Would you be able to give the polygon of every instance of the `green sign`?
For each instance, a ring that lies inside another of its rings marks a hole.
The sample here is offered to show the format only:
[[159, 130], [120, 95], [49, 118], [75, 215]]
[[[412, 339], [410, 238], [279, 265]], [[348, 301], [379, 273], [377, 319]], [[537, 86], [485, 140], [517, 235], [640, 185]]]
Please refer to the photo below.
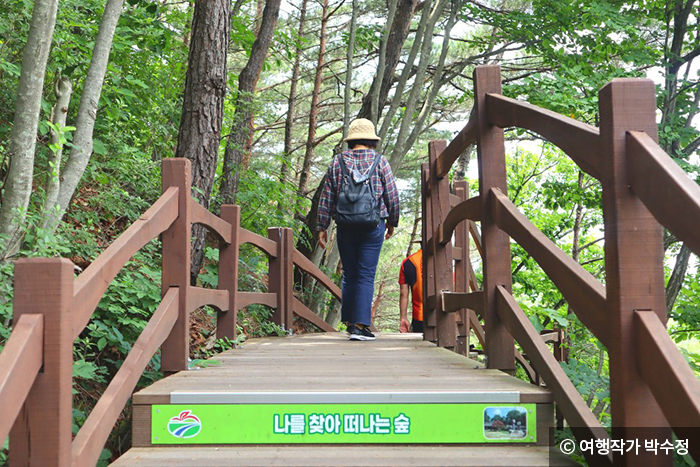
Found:
[[190, 405], [152, 405], [152, 444], [284, 444], [307, 443], [398, 443], [532, 443], [537, 442], [535, 404], [194, 404]]

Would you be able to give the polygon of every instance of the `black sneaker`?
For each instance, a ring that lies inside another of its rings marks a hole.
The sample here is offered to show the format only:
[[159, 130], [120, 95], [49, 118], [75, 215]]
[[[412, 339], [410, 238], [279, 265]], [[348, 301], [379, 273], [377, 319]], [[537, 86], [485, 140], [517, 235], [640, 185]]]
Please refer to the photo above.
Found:
[[350, 340], [367, 341], [371, 341], [376, 339], [373, 333], [366, 327], [360, 328], [356, 326], [352, 326], [352, 327], [349, 331], [350, 336]]
[[357, 329], [355, 325], [353, 324], [351, 324], [347, 326], [346, 331], [348, 335], [352, 335], [354, 329]]

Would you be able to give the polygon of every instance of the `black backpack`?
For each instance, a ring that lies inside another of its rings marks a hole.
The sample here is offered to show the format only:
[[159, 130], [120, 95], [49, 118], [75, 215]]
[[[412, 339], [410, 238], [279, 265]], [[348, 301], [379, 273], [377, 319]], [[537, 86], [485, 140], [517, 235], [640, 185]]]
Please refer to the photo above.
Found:
[[373, 228], [380, 224], [381, 218], [380, 200], [376, 197], [371, 178], [382, 155], [377, 154], [370, 168], [364, 175], [360, 175], [356, 170], [350, 175], [342, 155], [339, 154], [341, 170], [341, 185], [336, 205], [336, 223], [340, 226], [358, 228]]

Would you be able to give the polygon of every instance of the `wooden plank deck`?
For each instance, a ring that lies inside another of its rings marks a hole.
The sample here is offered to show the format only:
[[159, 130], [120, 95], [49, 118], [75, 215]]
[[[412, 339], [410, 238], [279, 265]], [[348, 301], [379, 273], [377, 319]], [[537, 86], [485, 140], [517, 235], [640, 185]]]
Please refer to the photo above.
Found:
[[512, 377], [500, 371], [485, 369], [479, 363], [425, 341], [417, 334], [379, 334], [376, 341], [360, 342], [350, 341], [342, 332], [300, 335], [282, 338], [264, 338], [247, 340], [241, 348], [230, 350], [211, 359], [221, 364], [172, 375], [135, 394], [133, 400], [134, 405], [157, 404], [170, 404], [173, 394], [182, 394], [242, 392], [348, 392], [443, 392], [508, 393], [516, 393], [519, 401], [507, 400], [502, 402], [539, 403], [553, 403], [552, 394], [548, 391]]
[[[158, 382], [134, 395], [134, 448], [117, 461], [114, 465], [240, 465], [571, 465], [567, 459], [558, 458], [557, 463], [550, 464], [547, 442], [549, 428], [553, 423], [552, 394], [545, 388], [537, 387], [496, 370], [486, 369], [479, 363], [423, 340], [420, 334], [377, 334], [377, 341], [363, 342], [350, 341], [344, 333], [324, 333], [248, 340], [240, 347], [214, 357], [206, 367], [175, 374]], [[151, 429], [152, 405], [183, 404], [293, 404], [396, 403], [436, 403], [537, 404], [537, 444], [504, 445], [464, 444], [413, 444], [257, 445], [179, 446], [153, 445]]]
[[167, 449], [159, 448], [134, 448], [111, 465], [116, 467], [205, 466], [319, 466], [327, 467], [344, 466], [540, 466], [575, 466], [580, 465], [559, 453], [553, 453], [550, 459], [547, 446], [446, 446], [442, 445], [400, 446], [329, 446], [308, 445], [300, 446], [171, 447]]

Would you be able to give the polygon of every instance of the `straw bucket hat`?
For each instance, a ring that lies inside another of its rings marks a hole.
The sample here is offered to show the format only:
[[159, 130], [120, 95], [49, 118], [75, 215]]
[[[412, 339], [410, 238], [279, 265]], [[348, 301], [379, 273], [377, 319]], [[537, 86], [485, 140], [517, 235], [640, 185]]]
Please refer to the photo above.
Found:
[[362, 118], [354, 120], [350, 123], [347, 136], [343, 141], [358, 140], [374, 140], [379, 141], [380, 139], [375, 133], [375, 128], [373, 123], [367, 119]]

